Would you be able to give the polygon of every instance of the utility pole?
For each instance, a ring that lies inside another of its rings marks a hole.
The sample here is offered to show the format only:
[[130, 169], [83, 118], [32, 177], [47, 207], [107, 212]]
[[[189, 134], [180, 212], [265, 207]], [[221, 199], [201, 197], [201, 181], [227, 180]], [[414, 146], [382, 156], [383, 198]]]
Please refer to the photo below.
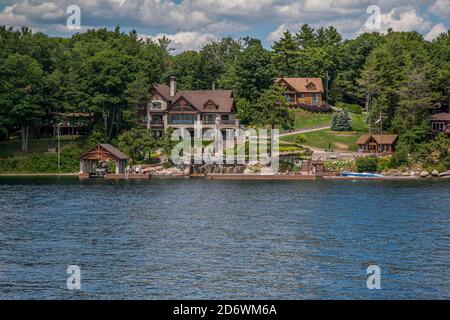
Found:
[[60, 129], [61, 123], [58, 123], [57, 130], [58, 145], [57, 148], [58, 149], [57, 151], [58, 171], [60, 168]]
[[326, 102], [328, 105], [328, 85], [330, 78], [327, 70], [326, 77]]
[[369, 134], [373, 133], [372, 132], [371, 123], [371, 118], [370, 101], [370, 93], [368, 92], [366, 96], [366, 109], [368, 113], [368, 124]]

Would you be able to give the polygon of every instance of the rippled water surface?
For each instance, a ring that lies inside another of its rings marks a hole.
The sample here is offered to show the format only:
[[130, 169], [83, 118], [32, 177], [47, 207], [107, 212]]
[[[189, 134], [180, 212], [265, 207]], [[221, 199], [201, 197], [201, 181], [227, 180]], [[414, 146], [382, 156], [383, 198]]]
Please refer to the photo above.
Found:
[[[450, 298], [450, 181], [369, 182], [359, 181], [284, 181], [217, 181], [198, 179], [173, 179], [142, 181], [84, 181], [67, 178], [0, 178], [0, 299], [75, 299], [128, 299], [132, 298], [153, 299], [294, 299], [367, 298], [371, 299]], [[67, 265], [81, 266], [81, 291], [70, 291], [66, 289]], [[367, 290], [368, 265], [378, 265], [381, 269], [381, 290]]]

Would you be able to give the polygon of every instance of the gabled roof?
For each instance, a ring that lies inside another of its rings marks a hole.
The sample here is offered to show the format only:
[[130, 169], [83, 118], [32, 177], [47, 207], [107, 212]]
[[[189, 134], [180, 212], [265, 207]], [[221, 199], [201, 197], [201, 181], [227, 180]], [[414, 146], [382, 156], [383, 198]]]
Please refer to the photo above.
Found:
[[432, 121], [450, 121], [450, 114], [448, 113], [442, 112], [431, 116], [430, 119]]
[[393, 144], [396, 140], [398, 137], [399, 136], [395, 134], [391, 135], [387, 135], [373, 135], [372, 136], [377, 143], [380, 144]]
[[235, 100], [234, 99], [232, 90], [178, 90], [173, 98], [170, 95], [170, 87], [166, 85], [156, 85], [152, 87], [162, 96], [166, 99], [169, 103], [168, 109], [170, 109], [173, 103], [174, 103], [182, 97], [186, 99], [192, 106], [200, 111], [204, 111], [204, 105], [210, 100], [218, 106], [218, 108], [214, 110], [208, 110], [211, 112], [232, 112], [233, 110]]
[[164, 98], [169, 101], [171, 100], [170, 91], [170, 87], [167, 85], [161, 84], [157, 84], [152, 87]]
[[[305, 92], [322, 93], [324, 92], [323, 88], [322, 79], [320, 78], [290, 78], [280, 77], [282, 78], [277, 78], [276, 81], [278, 83], [282, 80], [283, 80], [297, 92]], [[315, 90], [310, 90], [306, 87], [311, 83], [315, 86]]]
[[118, 160], [126, 160], [131, 158], [129, 157], [113, 146], [109, 144], [98, 144], [81, 155], [78, 159], [83, 160], [101, 160], [105, 159], [106, 156], [110, 156], [115, 159]]
[[379, 144], [393, 144], [396, 140], [398, 137], [398, 135], [394, 134], [388, 135], [390, 134], [380, 135], [371, 135], [365, 134], [360, 137], [357, 142], [358, 145], [365, 144], [372, 138]]
[[367, 134], [363, 135], [358, 139], [356, 143], [359, 145], [362, 144], [366, 144], [369, 140], [371, 136], [371, 135], [370, 135]]

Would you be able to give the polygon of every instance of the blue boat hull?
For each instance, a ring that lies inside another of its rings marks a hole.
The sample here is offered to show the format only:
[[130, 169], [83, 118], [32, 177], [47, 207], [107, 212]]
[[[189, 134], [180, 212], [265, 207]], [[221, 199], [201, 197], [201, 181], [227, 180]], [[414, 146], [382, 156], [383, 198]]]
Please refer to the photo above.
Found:
[[346, 177], [359, 177], [372, 178], [370, 177], [376, 178], [383, 177], [382, 175], [373, 173], [367, 173], [349, 172], [343, 172], [342, 171], [341, 176]]

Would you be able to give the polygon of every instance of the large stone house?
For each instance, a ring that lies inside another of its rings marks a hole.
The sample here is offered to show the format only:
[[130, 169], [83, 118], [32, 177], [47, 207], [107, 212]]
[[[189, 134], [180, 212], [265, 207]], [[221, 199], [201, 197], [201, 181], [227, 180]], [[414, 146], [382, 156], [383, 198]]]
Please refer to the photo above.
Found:
[[152, 86], [150, 90], [150, 100], [144, 108], [140, 110], [142, 124], [146, 126], [152, 132], [155, 137], [160, 137], [168, 127], [186, 129], [193, 133], [195, 122], [201, 122], [203, 129], [218, 128], [223, 131], [227, 129], [235, 129], [239, 127], [239, 120], [235, 118], [236, 106], [234, 96], [232, 90], [176, 90], [176, 77], [171, 77], [170, 82], [170, 86], [162, 84]]
[[323, 99], [324, 91], [322, 82], [322, 78], [292, 78], [282, 77], [276, 79], [276, 83], [281, 86], [286, 87], [286, 91], [285, 96], [288, 101], [289, 102], [294, 105], [304, 104], [309, 105], [319, 105], [323, 104]]

